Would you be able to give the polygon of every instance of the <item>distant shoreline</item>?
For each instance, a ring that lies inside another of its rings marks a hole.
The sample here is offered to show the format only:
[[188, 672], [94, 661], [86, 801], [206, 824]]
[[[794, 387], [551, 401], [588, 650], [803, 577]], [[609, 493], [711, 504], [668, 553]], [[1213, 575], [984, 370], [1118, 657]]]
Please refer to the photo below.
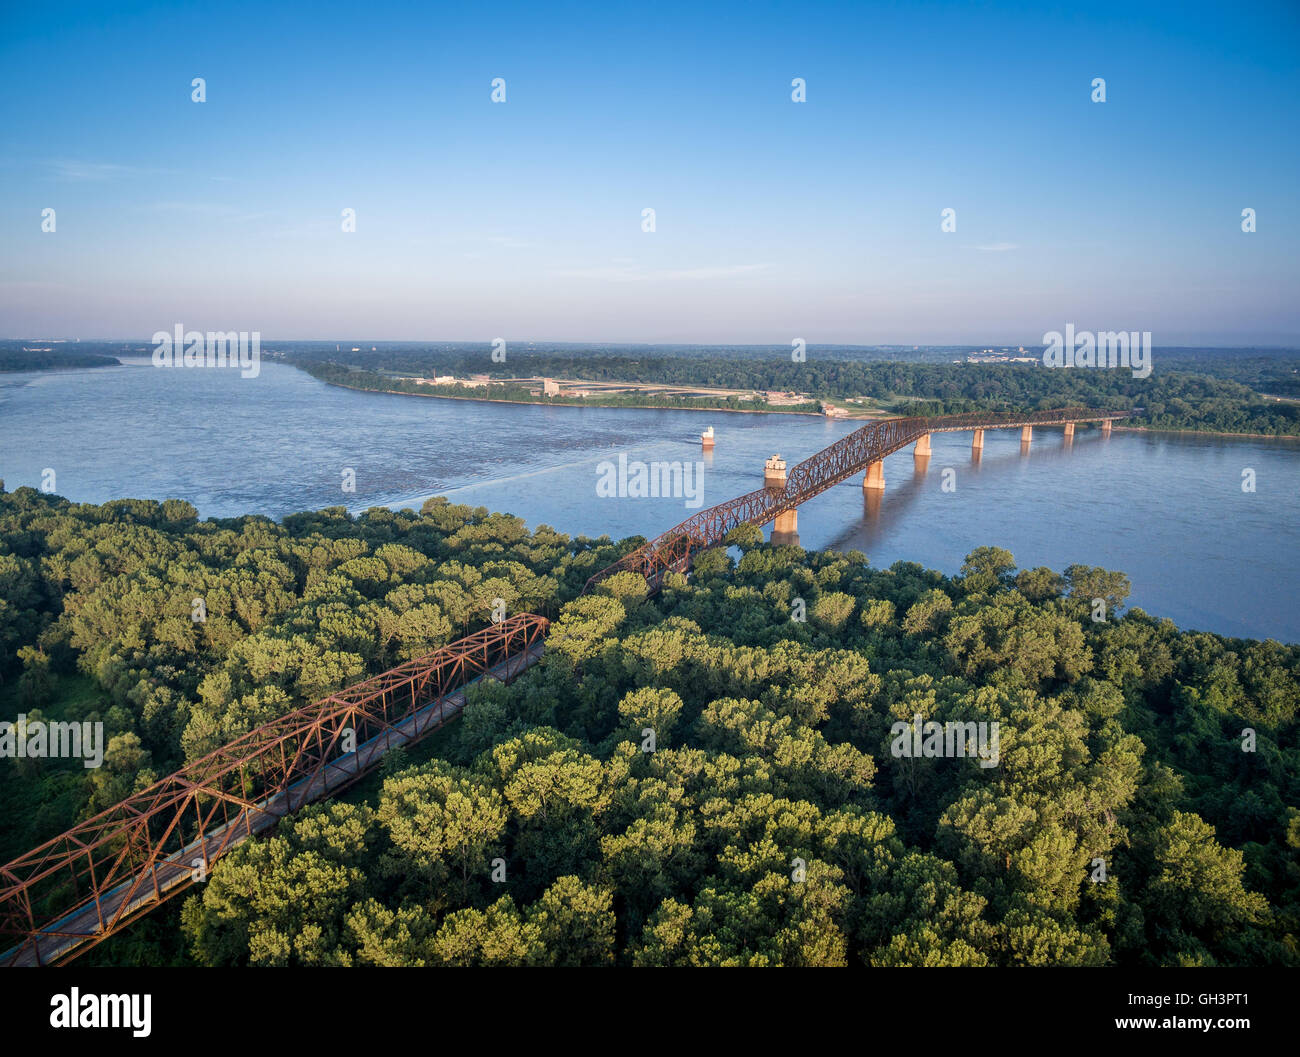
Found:
[[580, 409], [587, 408], [669, 411], [683, 411], [717, 413], [760, 414], [782, 414], [835, 420], [856, 419], [856, 416], [839, 416], [834, 418], [816, 412], [748, 409], [733, 408], [669, 407], [645, 405], [582, 403], [578, 404], [457, 395], [446, 393], [415, 393], [382, 389], [348, 386], [344, 383], [317, 378], [325, 384], [357, 392], [420, 398], [428, 398], [547, 407]]
[[[528, 406], [676, 411], [746, 414], [783, 414], [841, 421], [874, 422], [907, 416], [895, 414], [872, 415], [851, 413], [844, 416], [826, 416], [817, 412], [770, 409], [706, 408], [696, 407], [658, 407], [651, 405], [605, 404], [588, 403], [576, 404], [473, 396], [445, 393], [417, 393], [349, 386], [339, 382], [317, 378], [325, 384], [363, 393], [509, 404]], [[1281, 434], [1234, 433], [1219, 431], [1123, 426], [1113, 425], [1115, 431], [1131, 432], [1164, 433], [1183, 436], [1207, 436], [1248, 439], [1300, 441], [1300, 436]]]
[[1114, 431], [1158, 433], [1165, 433], [1181, 435], [1194, 435], [1224, 437], [1247, 439], [1260, 439], [1294, 441], [1300, 441], [1300, 436], [1295, 435], [1279, 434], [1236, 433], [1217, 431], [1144, 427], [1123, 427], [1116, 425], [1112, 427]]
[[44, 366], [20, 365], [10, 365], [0, 356], [0, 374], [19, 373], [38, 373], [106, 368], [116, 366], [123, 366], [121, 360], [116, 357], [103, 357], [110, 362], [68, 363], [51, 364]]

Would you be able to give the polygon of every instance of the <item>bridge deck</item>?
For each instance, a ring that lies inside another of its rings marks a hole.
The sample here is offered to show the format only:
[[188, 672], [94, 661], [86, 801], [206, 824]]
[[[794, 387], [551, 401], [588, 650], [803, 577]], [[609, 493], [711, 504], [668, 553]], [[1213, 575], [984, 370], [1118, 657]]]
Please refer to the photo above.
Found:
[[[274, 826], [282, 818], [308, 804], [334, 794], [366, 774], [390, 748], [415, 742], [459, 714], [465, 705], [467, 687], [485, 676], [479, 676], [458, 690], [433, 701], [404, 720], [285, 789], [245, 810], [232, 820], [221, 825], [95, 899], [91, 898], [20, 945], [0, 955], [0, 965], [27, 966], [55, 963], [104, 938], [104, 922], [111, 922], [113, 932], [192, 883], [196, 862], [206, 866], [243, 841]], [[485, 675], [508, 681], [541, 659], [544, 642], [538, 641], [492, 667]]]

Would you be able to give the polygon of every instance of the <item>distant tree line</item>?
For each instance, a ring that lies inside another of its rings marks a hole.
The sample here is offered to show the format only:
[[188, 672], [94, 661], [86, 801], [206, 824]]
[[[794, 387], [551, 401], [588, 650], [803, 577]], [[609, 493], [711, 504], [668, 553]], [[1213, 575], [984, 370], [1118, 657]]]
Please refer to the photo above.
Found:
[[63, 349], [39, 350], [25, 350], [20, 347], [0, 347], [0, 372], [30, 371], [63, 368], [99, 367], [120, 365], [120, 361], [114, 356]]
[[[1300, 437], [1300, 404], [1268, 400], [1240, 381], [1198, 372], [1217, 361], [1195, 360], [1196, 372], [1160, 360], [1157, 349], [1154, 372], [1141, 380], [1126, 369], [1048, 369], [1039, 364], [978, 364], [833, 361], [810, 356], [804, 364], [781, 359], [661, 357], [532, 354], [511, 363], [509, 369], [487, 362], [486, 353], [444, 353], [436, 357], [414, 353], [353, 353], [349, 364], [303, 359], [291, 361], [323, 380], [364, 388], [408, 392], [428, 389], [394, 378], [391, 373], [486, 373], [503, 379], [525, 371], [531, 375], [759, 390], [800, 391], [822, 399], [866, 398], [884, 408], [901, 414], [936, 415], [982, 410], [1023, 411], [1074, 405], [1120, 410], [1140, 409], [1132, 424], [1152, 428]], [[1278, 396], [1296, 391], [1300, 360], [1224, 358], [1221, 367]], [[694, 401], [634, 398], [599, 398], [603, 404], [636, 403], [657, 406], [699, 406]], [[732, 401], [737, 408], [763, 409], [763, 402]], [[521, 399], [537, 400], [523, 391]]]
[[[548, 396], [535, 392], [527, 386], [506, 382], [491, 382], [483, 387], [467, 388], [446, 385], [436, 386], [421, 384], [412, 379], [342, 366], [334, 363], [301, 364], [303, 370], [328, 383], [364, 390], [456, 399], [487, 399], [551, 405], [666, 408], [671, 409], [713, 409], [743, 411], [769, 411], [774, 410], [763, 400], [726, 396], [682, 397], [648, 393], [595, 393], [586, 397], [558, 395]], [[780, 411], [814, 413], [821, 409], [818, 400], [780, 407]]]

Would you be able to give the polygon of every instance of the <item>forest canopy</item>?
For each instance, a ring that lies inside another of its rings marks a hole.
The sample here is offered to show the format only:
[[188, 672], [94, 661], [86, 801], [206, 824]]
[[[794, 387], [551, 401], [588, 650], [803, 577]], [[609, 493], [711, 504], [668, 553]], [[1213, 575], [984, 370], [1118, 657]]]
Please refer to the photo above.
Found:
[[[579, 598], [585, 579], [639, 541], [578, 540], [486, 510], [430, 501], [422, 511], [328, 509], [275, 521], [257, 517], [201, 521], [183, 501], [76, 504], [26, 488], [0, 496], [0, 626], [4, 712], [104, 721], [109, 740], [103, 768], [92, 771], [43, 760], [5, 761], [0, 790], [11, 815], [1, 854], [7, 859], [261, 721], [486, 625], [493, 598], [555, 618], [543, 661], [512, 683], [476, 684], [462, 718], [432, 738], [386, 757], [381, 772], [340, 800], [311, 807], [219, 860], [205, 885], [92, 952], [92, 960], [244, 965], [674, 965], [1174, 965], [1297, 964], [1300, 830], [1300, 647], [1189, 632], [1127, 605], [1124, 574], [1090, 567], [1021, 570], [1006, 550], [982, 546], [953, 577], [906, 563], [873, 570], [863, 556], [774, 547], [744, 527], [651, 599], [636, 576], [621, 573]], [[897, 755], [897, 724], [998, 724], [998, 760]], [[206, 600], [206, 621], [192, 620], [193, 598]]]

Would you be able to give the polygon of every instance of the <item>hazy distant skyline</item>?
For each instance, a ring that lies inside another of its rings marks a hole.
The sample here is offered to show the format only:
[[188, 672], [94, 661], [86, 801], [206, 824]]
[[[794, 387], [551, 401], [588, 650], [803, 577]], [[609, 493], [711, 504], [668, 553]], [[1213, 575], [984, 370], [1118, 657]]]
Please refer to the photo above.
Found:
[[[1091, 4], [1075, 13], [1009, 3], [987, 5], [669, 4], [629, 11], [507, 4], [439, 10], [379, 2], [357, 5], [50, 4], [4, 14], [0, 49], [0, 336], [141, 340], [162, 329], [255, 330], [272, 340], [759, 344], [1037, 344], [1050, 329], [1150, 330], [1156, 345], [1300, 345], [1300, 257], [1295, 252], [1300, 197], [1300, 15], [1294, 5]], [[1105, 77], [1107, 102], [1090, 101], [1092, 78]], [[192, 78], [205, 77], [207, 102], [191, 102]], [[1241, 232], [1241, 209], [1255, 209], [1258, 231]], [[791, 102], [793, 78], [806, 80], [807, 103]], [[491, 102], [492, 79], [505, 78], [507, 102]], [[939, 230], [944, 208], [956, 209], [957, 231]], [[356, 210], [356, 232], [340, 231], [342, 209]], [[44, 208], [56, 209], [57, 232], [41, 232]], [[640, 230], [645, 207], [656, 210], [655, 233]]]

